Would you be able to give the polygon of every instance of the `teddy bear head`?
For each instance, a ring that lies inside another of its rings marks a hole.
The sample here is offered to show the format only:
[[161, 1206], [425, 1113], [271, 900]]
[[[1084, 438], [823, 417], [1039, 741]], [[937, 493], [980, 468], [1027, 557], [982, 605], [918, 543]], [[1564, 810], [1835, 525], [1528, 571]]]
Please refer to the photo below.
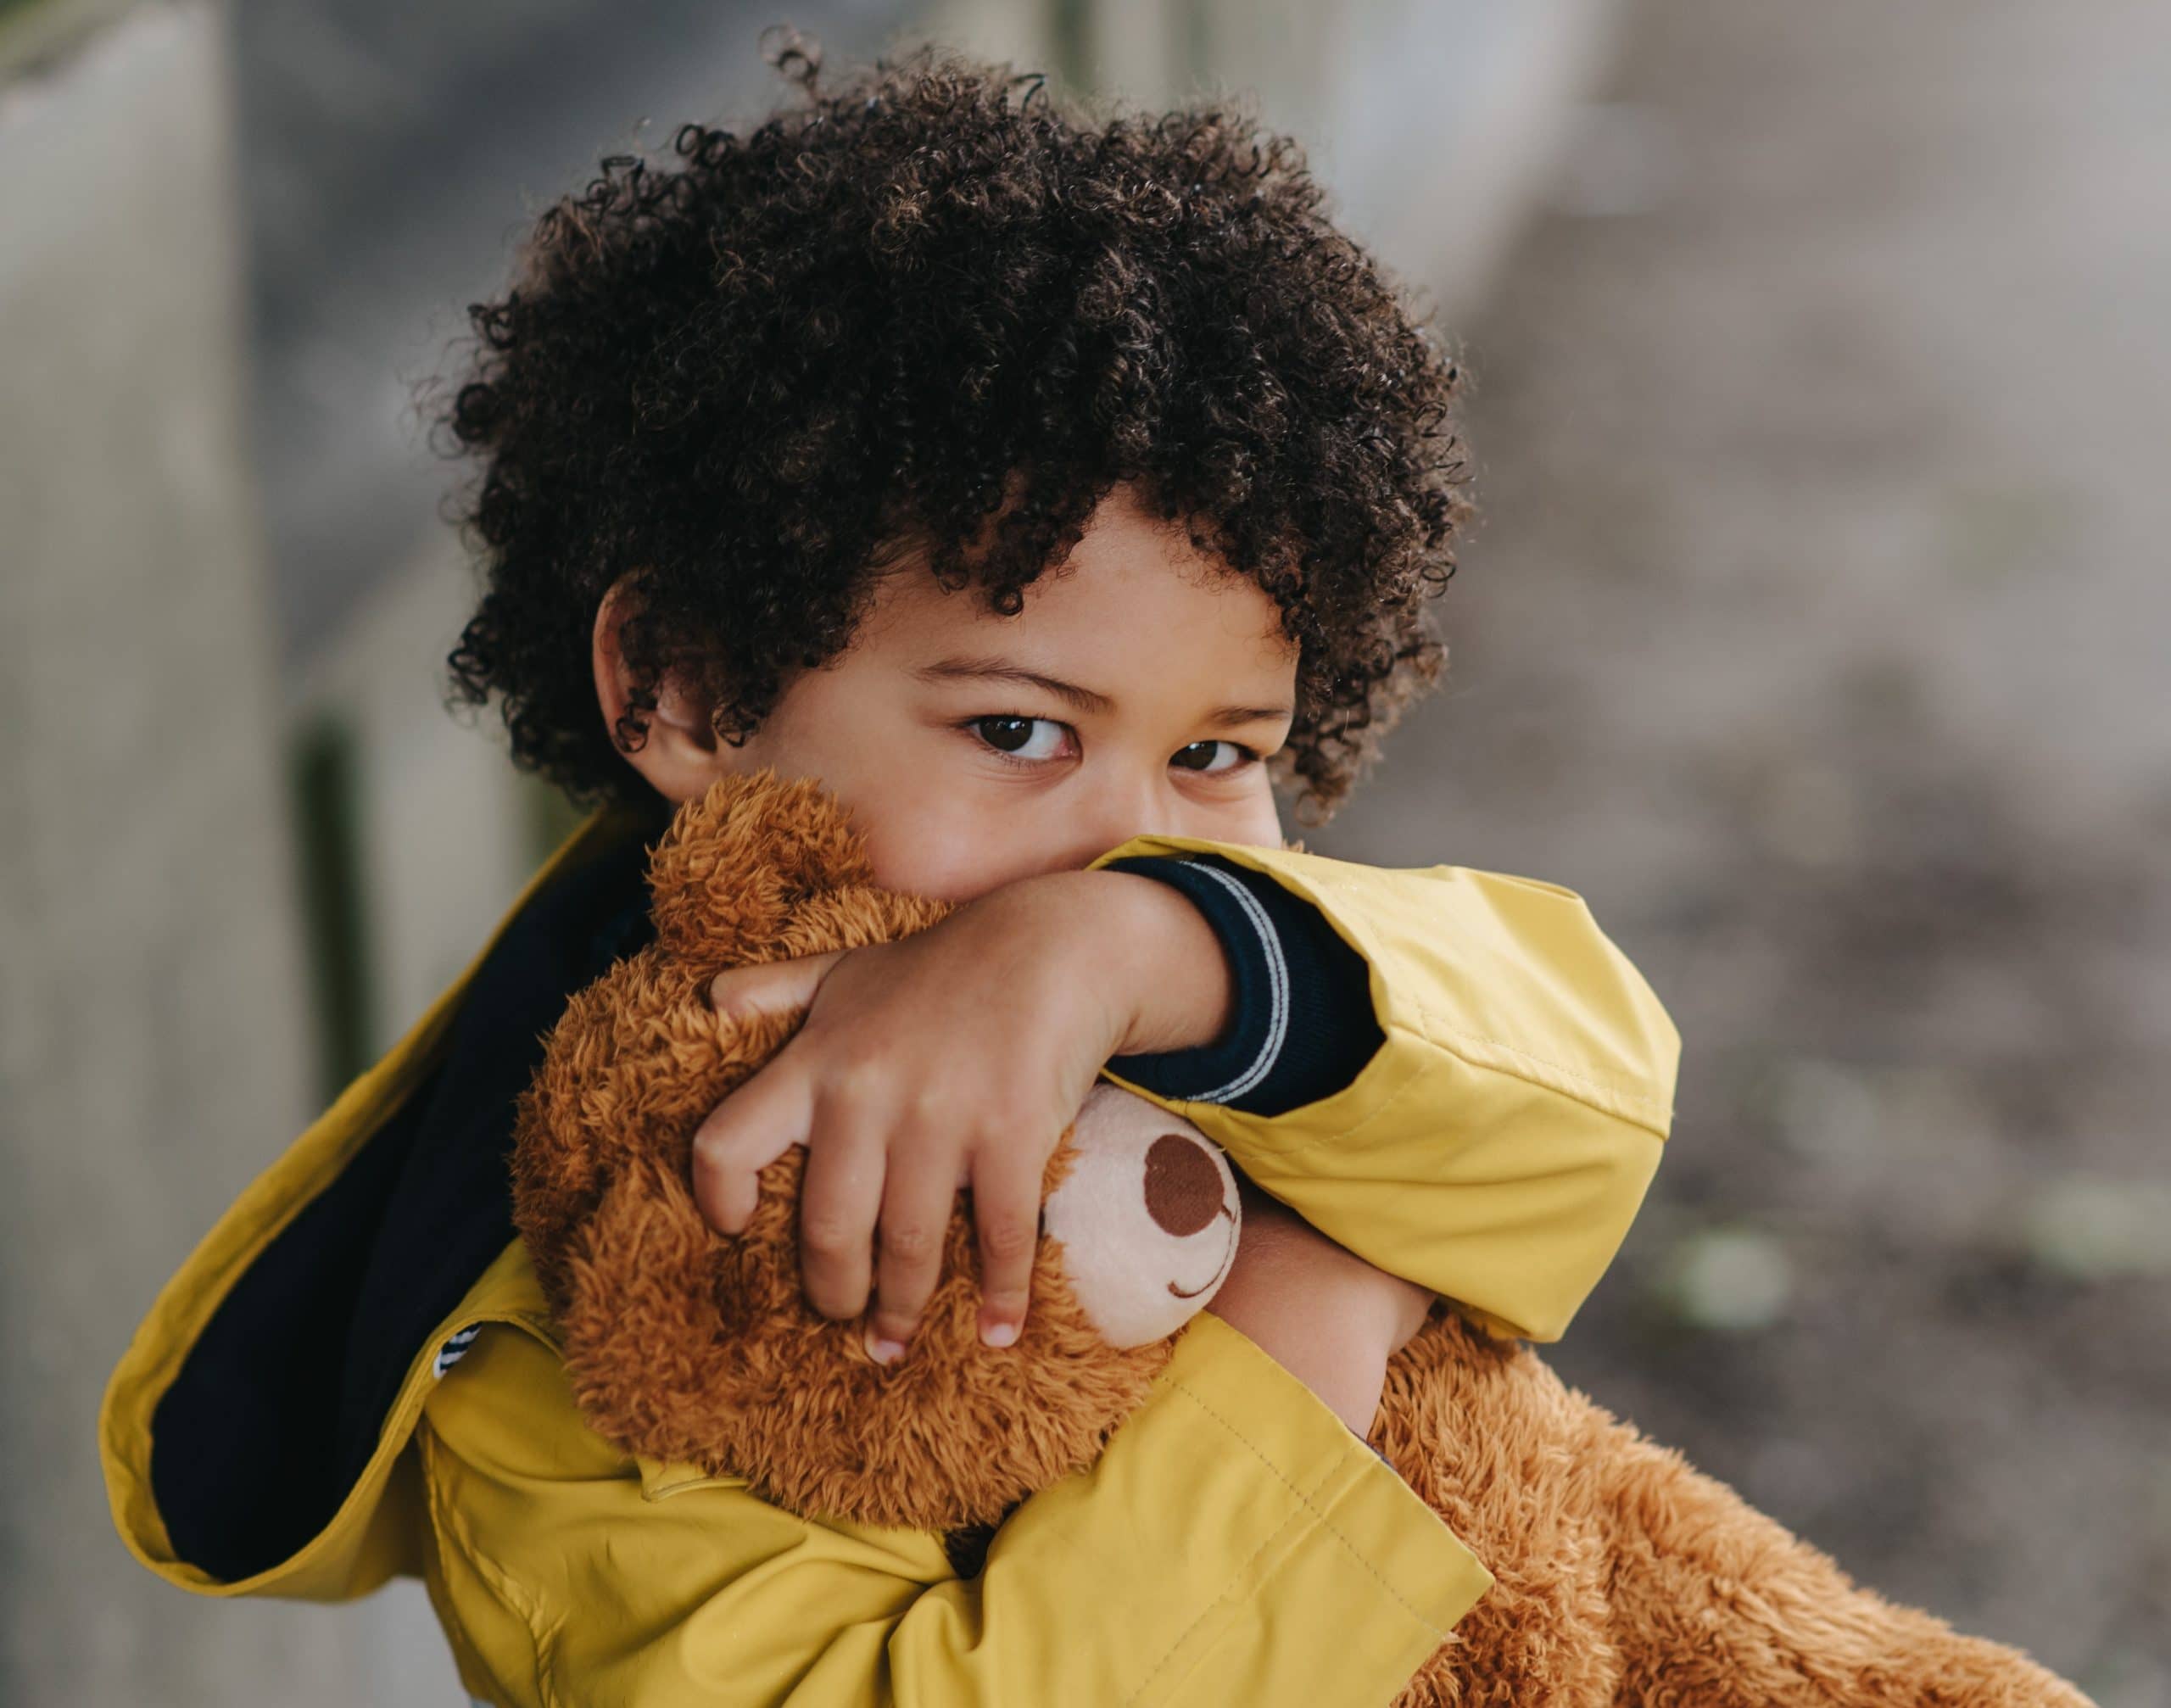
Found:
[[1235, 1258], [1239, 1199], [1226, 1158], [1192, 1126], [1114, 1086], [1097, 1086], [1048, 1160], [1030, 1315], [1015, 1346], [991, 1349], [978, 1341], [978, 1255], [967, 1192], [947, 1228], [940, 1278], [905, 1355], [884, 1366], [863, 1349], [863, 1322], [823, 1320], [803, 1299], [796, 1236], [803, 1152], [795, 1147], [762, 1172], [758, 1208], [739, 1236], [718, 1235], [701, 1218], [688, 1183], [691, 1137], [704, 1115], [787, 1041], [798, 1017], [720, 1018], [706, 1001], [707, 981], [724, 968], [884, 941], [935, 923], [946, 907], [874, 887], [862, 844], [839, 807], [814, 786], [762, 776], [728, 779], [679, 811], [649, 861], [656, 940], [573, 998], [520, 1106], [514, 1159], [516, 1220], [551, 1302], [577, 1398], [592, 1426], [633, 1454], [744, 1481], [764, 1498], [804, 1515], [946, 1531], [991, 1524], [1023, 1497], [1091, 1462], [1167, 1360], [1173, 1337], [1212, 1297]]

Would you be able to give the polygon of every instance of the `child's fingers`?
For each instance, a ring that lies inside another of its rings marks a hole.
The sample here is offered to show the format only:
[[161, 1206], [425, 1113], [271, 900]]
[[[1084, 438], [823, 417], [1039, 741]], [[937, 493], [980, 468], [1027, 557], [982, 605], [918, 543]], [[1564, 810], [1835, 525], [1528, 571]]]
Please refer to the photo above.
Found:
[[822, 1315], [836, 1320], [855, 1317], [865, 1309], [869, 1291], [873, 1233], [882, 1200], [886, 1158], [885, 1135], [874, 1120], [833, 1096], [822, 1101], [808, 1139], [808, 1155], [801, 1192], [800, 1239], [803, 1285], [810, 1303]]
[[876, 1244], [877, 1300], [870, 1330], [869, 1351], [883, 1363], [898, 1355], [913, 1331], [936, 1285], [957, 1188], [956, 1170], [946, 1151], [935, 1159], [923, 1153], [918, 1161], [907, 1161], [912, 1153], [893, 1149], [885, 1182]]
[[795, 1143], [806, 1141], [812, 1120], [812, 1085], [789, 1047], [717, 1105], [698, 1128], [691, 1148], [691, 1179], [695, 1201], [706, 1220], [720, 1232], [735, 1236], [744, 1231], [757, 1204], [759, 1172]]
[[711, 980], [708, 994], [712, 1007], [724, 1018], [738, 1019], [808, 1007], [823, 980], [846, 952], [839, 951], [806, 957], [725, 969]]
[[994, 1346], [1013, 1345], [1022, 1331], [1030, 1299], [1031, 1273], [1038, 1243], [1042, 1165], [1032, 1147], [1012, 1133], [977, 1148], [973, 1168], [974, 1215], [983, 1282], [979, 1329], [983, 1342]]

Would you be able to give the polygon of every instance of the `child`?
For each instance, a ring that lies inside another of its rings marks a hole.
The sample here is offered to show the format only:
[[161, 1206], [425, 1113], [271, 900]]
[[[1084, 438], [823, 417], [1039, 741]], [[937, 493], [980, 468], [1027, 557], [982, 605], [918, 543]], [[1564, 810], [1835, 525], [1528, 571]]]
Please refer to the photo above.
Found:
[[[402, 1571], [425, 1576], [469, 1690], [494, 1704], [1385, 1701], [1487, 1587], [1483, 1567], [1365, 1445], [1387, 1360], [1441, 1293], [1505, 1333], [1556, 1337], [1624, 1235], [1667, 1131], [1677, 1040], [1650, 993], [1566, 890], [1450, 867], [1382, 873], [1285, 851], [1269, 774], [1331, 807], [1435, 656], [1420, 599], [1448, 573], [1460, 463], [1445, 422], [1454, 378], [1367, 259], [1328, 224], [1294, 151], [1214, 109], [1087, 126], [987, 69], [924, 53], [833, 88], [799, 55], [807, 103], [745, 137], [689, 126], [668, 172], [625, 161], [541, 218], [517, 288], [475, 313], [483, 347], [449, 424], [486, 471], [472, 509], [489, 583], [452, 663], [466, 695], [502, 702], [516, 757], [607, 807], [543, 872], [472, 972], [237, 1203], [155, 1305], [109, 1392], [102, 1439], [117, 1521], [139, 1559], [201, 1593], [352, 1597]], [[699, 1200], [727, 1233], [748, 1214], [759, 1168], [793, 1142], [808, 1147], [801, 1241], [812, 1308], [865, 1321], [873, 1356], [905, 1359], [957, 1191], [971, 1187], [991, 1345], [1016, 1339], [1046, 1155], [1102, 1068], [1196, 1120], [1261, 1187], [1231, 1278], [1097, 1467], [1025, 1502], [966, 1579], [935, 1537], [800, 1520], [689, 1469], [628, 1460], [582, 1423], [508, 1205], [511, 1109], [561, 1004], [645, 934], [640, 861], [667, 809], [732, 771], [816, 777], [854, 812], [883, 883], [967, 903], [918, 938], [717, 980], [720, 1009], [807, 1005], [794, 1041], [710, 1117], [695, 1146]]]

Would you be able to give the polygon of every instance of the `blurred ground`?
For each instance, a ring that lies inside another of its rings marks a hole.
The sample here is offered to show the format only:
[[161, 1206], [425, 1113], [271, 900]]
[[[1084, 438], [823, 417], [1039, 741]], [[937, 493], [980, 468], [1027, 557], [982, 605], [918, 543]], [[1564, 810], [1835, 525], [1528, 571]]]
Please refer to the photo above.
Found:
[[2171, 886], [2163, 846], [2171, 826], [2171, 493], [2160, 472], [2171, 369], [2171, 176], [2146, 165], [2171, 158], [2171, 9], [2105, 0], [2051, 8], [2016, 0], [1799, 6], [1644, 0], [1627, 8], [1625, 55], [1562, 183], [1467, 334], [1482, 524], [1443, 611], [1456, 655], [1452, 685], [1397, 738], [1382, 775], [1316, 846], [1371, 859], [1504, 867], [1576, 885], [1655, 981], [1688, 1040], [1676, 1136], [1643, 1220], [1556, 1360], [1571, 1377], [1824, 1546], [1865, 1581], [2035, 1652], [2112, 1705], [2171, 1704]]

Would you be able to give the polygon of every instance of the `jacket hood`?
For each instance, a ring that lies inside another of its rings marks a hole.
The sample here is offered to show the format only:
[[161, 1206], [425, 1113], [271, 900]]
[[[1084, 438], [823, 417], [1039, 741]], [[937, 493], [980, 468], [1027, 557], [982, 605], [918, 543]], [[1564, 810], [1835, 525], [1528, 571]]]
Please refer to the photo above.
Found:
[[393, 1572], [414, 1568], [400, 1459], [428, 1383], [460, 1354], [463, 1301], [514, 1239], [507, 1163], [515, 1105], [568, 997], [649, 937], [645, 847], [663, 821], [627, 809], [596, 814], [557, 852], [516, 902], [476, 963], [385, 1058], [358, 1080], [230, 1208], [153, 1303], [109, 1382], [100, 1418], [101, 1453], [115, 1521], [132, 1553], [168, 1580], [207, 1594], [270, 1593], [333, 1599], [365, 1593]]

